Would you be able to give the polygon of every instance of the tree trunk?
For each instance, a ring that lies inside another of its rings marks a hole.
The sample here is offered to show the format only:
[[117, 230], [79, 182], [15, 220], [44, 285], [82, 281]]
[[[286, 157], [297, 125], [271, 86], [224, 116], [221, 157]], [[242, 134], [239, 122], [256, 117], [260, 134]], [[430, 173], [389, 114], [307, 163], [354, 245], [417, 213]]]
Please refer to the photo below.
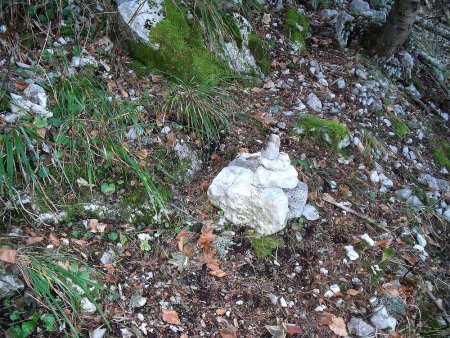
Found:
[[390, 57], [401, 47], [408, 37], [411, 30], [416, 19], [418, 9], [420, 4], [420, 0], [396, 0], [390, 12], [386, 23], [383, 28], [383, 30], [376, 42], [375, 52], [378, 56], [385, 57]]

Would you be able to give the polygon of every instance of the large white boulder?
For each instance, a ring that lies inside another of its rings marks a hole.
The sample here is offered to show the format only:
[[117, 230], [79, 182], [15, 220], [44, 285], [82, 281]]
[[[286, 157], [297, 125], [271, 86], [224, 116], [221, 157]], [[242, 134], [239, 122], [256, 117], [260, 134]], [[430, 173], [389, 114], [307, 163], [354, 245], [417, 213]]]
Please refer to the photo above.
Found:
[[208, 197], [212, 204], [222, 209], [226, 218], [231, 222], [237, 225], [248, 225], [261, 235], [270, 235], [283, 229], [290, 218], [300, 217], [307, 200], [307, 185], [299, 180], [297, 170], [291, 165], [288, 154], [279, 152], [280, 138], [276, 135], [271, 135], [265, 148], [260, 152], [252, 154], [246, 153], [242, 154], [235, 159], [216, 176], [208, 190]]

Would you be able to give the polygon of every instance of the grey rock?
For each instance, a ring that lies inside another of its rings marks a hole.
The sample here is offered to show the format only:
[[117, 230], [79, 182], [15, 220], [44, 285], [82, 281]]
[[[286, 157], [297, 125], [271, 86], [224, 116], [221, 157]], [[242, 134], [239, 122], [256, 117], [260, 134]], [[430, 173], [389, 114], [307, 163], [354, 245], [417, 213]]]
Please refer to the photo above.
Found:
[[412, 190], [408, 188], [402, 188], [404, 189], [400, 189], [396, 191], [395, 190], [395, 194], [399, 199], [403, 200], [407, 200], [412, 194]]
[[275, 134], [271, 134], [269, 137], [267, 142], [264, 148], [261, 152], [261, 157], [271, 160], [274, 160], [278, 158], [280, 153], [279, 151], [280, 145], [280, 138], [279, 136]]
[[95, 59], [95, 58], [91, 56], [85, 57], [74, 56], [71, 61], [71, 66], [75, 68], [81, 68], [85, 66], [90, 65], [96, 67], [98, 66], [98, 63]]
[[320, 217], [320, 216], [316, 208], [313, 206], [309, 204], [306, 204], [303, 209], [302, 216], [304, 216], [307, 220], [314, 221], [319, 219]]
[[292, 111], [286, 111], [282, 113], [284, 114], [282, 115], [289, 117], [293, 115], [295, 113]]
[[286, 129], [286, 123], [284, 122], [278, 122], [277, 125], [278, 128], [284, 130]]
[[284, 190], [288, 198], [289, 212], [288, 217], [289, 219], [301, 217], [308, 197], [308, 188], [307, 184], [303, 183], [304, 182], [299, 181], [297, 187], [294, 189], [289, 189]]
[[356, 69], [355, 74], [362, 79], [365, 80], [367, 79], [367, 75], [368, 76], [366, 71], [362, 69]]
[[103, 264], [109, 264], [113, 263], [115, 256], [114, 250], [110, 249], [106, 251], [101, 255], [100, 262]]
[[5, 271], [4, 269], [0, 269], [0, 299], [1, 299], [9, 295], [11, 295], [19, 290], [23, 289], [24, 287], [23, 283], [14, 275]]
[[431, 189], [435, 191], [445, 192], [449, 191], [449, 185], [447, 181], [442, 179], [438, 179], [428, 174], [421, 173], [418, 179], [420, 181], [419, 182], [427, 186]]
[[366, 2], [362, 0], [354, 0], [350, 3], [350, 7], [351, 11], [357, 14], [360, 14], [371, 10], [370, 7], [370, 5]]
[[412, 206], [419, 208], [423, 207], [423, 204], [421, 200], [417, 196], [413, 195], [406, 200], [406, 203]]
[[345, 88], [345, 80], [342, 78], [340, 78], [336, 83], [338, 88], [341, 89]]
[[334, 26], [335, 31], [334, 38], [340, 48], [345, 48], [348, 43], [348, 39], [354, 27], [354, 17], [350, 15], [345, 11], [341, 11], [333, 18], [332, 22]]
[[307, 99], [307, 105], [312, 109], [317, 112], [320, 112], [322, 109], [322, 103], [318, 97], [313, 93], [309, 93]]
[[450, 205], [443, 213], [442, 215], [444, 218], [445, 219], [449, 222], [450, 222]]
[[363, 320], [359, 318], [353, 316], [347, 324], [347, 327], [349, 334], [355, 335], [358, 337], [366, 337], [374, 333], [374, 328]]
[[371, 323], [377, 327], [378, 328], [383, 330], [386, 329], [390, 332], [394, 331], [396, 327], [397, 323], [397, 320], [393, 317], [389, 315], [385, 306], [383, 305], [379, 305], [381, 306], [377, 306], [374, 310], [374, 313], [371, 318]]
[[324, 9], [320, 11], [320, 16], [328, 18], [332, 18], [336, 16], [338, 13], [338, 11], [333, 9]]
[[391, 294], [387, 292], [384, 292], [381, 301], [382, 303], [386, 308], [389, 313], [393, 313], [401, 315], [405, 315], [406, 309], [406, 305], [404, 301], [399, 297]]
[[177, 139], [173, 149], [176, 153], [178, 157], [181, 161], [189, 161], [189, 166], [183, 178], [184, 182], [190, 182], [201, 169], [203, 163], [200, 158], [197, 152], [190, 147], [187, 143]]

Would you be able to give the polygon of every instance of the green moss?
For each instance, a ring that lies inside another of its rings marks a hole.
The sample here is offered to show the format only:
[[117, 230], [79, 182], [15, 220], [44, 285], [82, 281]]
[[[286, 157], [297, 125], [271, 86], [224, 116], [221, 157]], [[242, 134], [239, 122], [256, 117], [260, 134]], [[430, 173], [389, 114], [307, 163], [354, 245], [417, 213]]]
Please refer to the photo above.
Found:
[[132, 70], [133, 70], [137, 77], [141, 78], [146, 76], [150, 74], [151, 72], [151, 70], [143, 64], [140, 62], [136, 60], [133, 60], [127, 64], [128, 68], [129, 68]]
[[222, 19], [226, 28], [231, 35], [233, 39], [236, 43], [239, 49], [243, 48], [242, 47], [243, 40], [239, 29], [237, 19], [230, 15], [224, 15]]
[[251, 243], [252, 248], [255, 254], [258, 258], [262, 258], [266, 257], [271, 254], [273, 250], [277, 248], [281, 243], [280, 241], [276, 240], [273, 239], [267, 236], [262, 236], [262, 237], [255, 239], [252, 240]]
[[299, 119], [297, 126], [303, 129], [308, 133], [313, 135], [317, 137], [323, 137], [324, 132], [329, 136], [331, 141], [331, 145], [335, 148], [337, 148], [340, 142], [346, 138], [349, 134], [348, 128], [343, 124], [335, 120], [329, 119], [322, 119], [318, 117], [312, 116], [304, 116]]
[[267, 50], [267, 45], [262, 38], [257, 35], [258, 34], [250, 33], [248, 39], [248, 45], [249, 49], [255, 59], [256, 65], [261, 69], [264, 74], [268, 74], [271, 66], [271, 62], [269, 54]]
[[442, 166], [448, 168], [446, 169], [450, 169], [450, 142], [446, 141], [444, 141], [443, 143], [442, 141], [442, 146], [433, 150], [433, 156], [436, 161]]
[[154, 69], [176, 76], [184, 80], [189, 80], [202, 81], [213, 75], [225, 73], [227, 70], [223, 64], [218, 61], [205, 47], [200, 26], [194, 19], [187, 21], [187, 11], [184, 7], [176, 5], [173, 0], [164, 1], [165, 19], [157, 24], [150, 31], [150, 41], [154, 44], [159, 45], [159, 49], [155, 50], [142, 43], [129, 42], [124, 45], [131, 52], [134, 57], [148, 67]]
[[285, 24], [289, 35], [292, 42], [300, 45], [300, 52], [306, 52], [306, 39], [310, 29], [309, 19], [303, 14], [300, 13], [296, 10], [292, 9], [288, 9], [285, 13]]
[[394, 132], [402, 139], [404, 139], [407, 135], [409, 133], [409, 129], [407, 125], [402, 121], [400, 117], [396, 116], [396, 115], [391, 113], [388, 116], [391, 121]]

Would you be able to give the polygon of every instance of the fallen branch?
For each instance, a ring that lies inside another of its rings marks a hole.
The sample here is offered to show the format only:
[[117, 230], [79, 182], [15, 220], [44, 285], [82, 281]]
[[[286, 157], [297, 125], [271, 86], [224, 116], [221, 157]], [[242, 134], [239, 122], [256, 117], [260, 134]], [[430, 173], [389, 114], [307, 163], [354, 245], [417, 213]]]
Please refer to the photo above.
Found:
[[352, 209], [342, 205], [341, 203], [336, 202], [336, 201], [332, 196], [327, 193], [326, 193], [322, 196], [322, 200], [346, 211], [354, 215], [355, 215], [371, 224], [383, 229], [387, 231], [387, 230], [381, 223], [374, 220]]
[[429, 297], [431, 298], [438, 308], [442, 313], [444, 320], [448, 323], [446, 324], [450, 324], [450, 317], [447, 313], [445, 309], [444, 309], [442, 305], [438, 300], [431, 292], [432, 291], [427, 290], [426, 292]]

